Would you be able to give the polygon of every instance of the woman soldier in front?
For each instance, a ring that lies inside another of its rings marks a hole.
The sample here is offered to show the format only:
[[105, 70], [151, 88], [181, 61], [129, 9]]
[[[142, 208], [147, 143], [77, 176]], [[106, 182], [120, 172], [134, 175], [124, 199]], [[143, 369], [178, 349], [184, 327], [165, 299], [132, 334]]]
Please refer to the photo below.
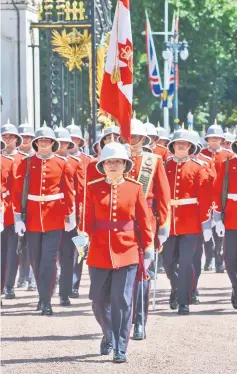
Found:
[[[154, 254], [153, 245], [153, 239], [148, 210], [141, 184], [123, 176], [132, 169], [132, 162], [128, 157], [126, 150], [121, 144], [113, 142], [103, 148], [97, 167], [98, 171], [106, 175], [104, 177], [88, 183], [85, 225], [85, 230], [89, 237], [90, 243], [87, 262], [91, 280], [90, 292], [89, 296], [92, 301], [92, 308], [95, 316], [102, 329], [103, 335], [100, 347], [101, 355], [109, 355], [113, 349], [113, 362], [118, 363], [126, 362], [126, 351], [130, 333], [132, 314], [133, 290], [139, 263], [139, 249], [144, 251], [145, 264], [149, 265]], [[80, 245], [86, 245], [86, 237], [82, 235]]]

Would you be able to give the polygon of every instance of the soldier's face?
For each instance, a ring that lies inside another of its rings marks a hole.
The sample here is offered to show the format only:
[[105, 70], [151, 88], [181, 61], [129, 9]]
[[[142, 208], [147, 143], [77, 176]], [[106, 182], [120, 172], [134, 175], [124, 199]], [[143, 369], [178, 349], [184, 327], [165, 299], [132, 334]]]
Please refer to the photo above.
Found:
[[126, 165], [126, 161], [121, 159], [110, 159], [112, 160], [107, 160], [103, 162], [103, 167], [105, 172], [108, 177], [113, 178], [119, 177], [122, 176], [123, 173]]
[[151, 140], [150, 145], [153, 145], [155, 142], [157, 138], [157, 137], [153, 135], [149, 135], [149, 136]]
[[164, 139], [158, 139], [157, 144], [161, 145], [165, 147], [167, 147], [167, 146], [169, 142], [168, 140]]
[[38, 152], [43, 155], [47, 154], [51, 152], [52, 152], [53, 145], [55, 144], [55, 141], [51, 140], [53, 139], [45, 138], [41, 138], [36, 141], [36, 143], [38, 147]]
[[207, 141], [209, 145], [212, 149], [218, 149], [221, 145], [221, 143], [223, 139], [222, 139], [218, 137], [209, 137]]
[[69, 143], [70, 142], [60, 141], [60, 150], [65, 151], [68, 149]]
[[32, 142], [33, 138], [33, 137], [26, 135], [22, 135], [23, 141], [22, 145], [28, 145]]
[[231, 143], [226, 141], [225, 140], [222, 144], [222, 146], [226, 149], [231, 149]]
[[136, 135], [131, 135], [131, 148], [136, 148], [134, 147], [142, 146], [143, 141], [144, 143], [145, 137], [146, 136]]
[[112, 142], [118, 142], [119, 136], [118, 134], [110, 134], [108, 135], [103, 139], [104, 145], [108, 144]]
[[16, 144], [18, 139], [16, 135], [10, 134], [3, 134], [2, 137], [3, 140], [6, 144], [6, 149], [8, 150], [16, 148]]
[[188, 156], [190, 148], [191, 148], [191, 143], [190, 143], [187, 141], [175, 141], [173, 147], [174, 147], [175, 155], [178, 157], [184, 157]]

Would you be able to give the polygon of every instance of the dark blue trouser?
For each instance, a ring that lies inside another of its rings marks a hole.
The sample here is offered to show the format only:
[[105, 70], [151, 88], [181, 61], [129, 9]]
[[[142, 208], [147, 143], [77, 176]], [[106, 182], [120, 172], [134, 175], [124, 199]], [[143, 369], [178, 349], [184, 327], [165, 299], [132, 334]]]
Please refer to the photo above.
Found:
[[61, 237], [62, 230], [52, 230], [44, 233], [40, 232], [27, 232], [27, 238], [30, 254], [30, 258], [36, 281], [40, 299], [46, 302], [50, 301], [52, 295], [53, 287], [54, 282], [56, 274], [56, 266], [57, 252], [59, 248]]
[[[138, 281], [140, 282], [135, 282], [134, 297], [133, 318], [133, 324], [138, 324], [142, 325], [142, 282]], [[147, 320], [149, 304], [150, 286], [150, 280], [147, 280], [143, 281], [143, 299], [144, 311], [143, 309], [144, 317], [144, 324], [145, 324]]]
[[221, 238], [217, 235], [215, 227], [214, 226], [212, 230], [213, 232], [214, 246], [215, 264], [216, 269], [222, 265], [223, 265], [224, 258], [223, 253], [223, 248], [224, 238]]
[[72, 240], [73, 236], [77, 236], [77, 229], [75, 229], [67, 233], [64, 229], [62, 233], [62, 238], [59, 249], [59, 258], [61, 269], [61, 271], [59, 281], [59, 294], [61, 297], [66, 298], [71, 294], [72, 288], [73, 271], [74, 259], [74, 254], [75, 246]]
[[204, 250], [206, 259], [205, 261], [206, 265], [210, 265], [214, 256], [214, 245], [213, 238], [211, 238], [208, 242], [204, 242]]
[[137, 271], [137, 265], [132, 265], [128, 266], [122, 267], [117, 270], [89, 267], [91, 283], [89, 297], [92, 301], [92, 306], [93, 312], [97, 321], [100, 325], [105, 338], [106, 343], [112, 342], [113, 349], [126, 352], [127, 346], [129, 339], [132, 320], [133, 289]]
[[5, 282], [5, 288], [10, 289], [14, 287], [19, 261], [19, 257], [16, 252], [17, 248], [18, 239], [18, 235], [15, 232], [14, 225], [9, 225], [11, 226], [7, 226], [8, 235], [7, 244], [7, 266]]
[[6, 274], [7, 268], [7, 260], [8, 250], [9, 240], [12, 233], [12, 226], [5, 226], [3, 231], [1, 233], [1, 294], [5, 285]]
[[82, 273], [84, 260], [82, 259], [78, 265], [78, 252], [75, 248], [74, 253], [74, 264], [73, 275], [72, 288], [77, 290], [79, 289]]
[[19, 268], [19, 274], [18, 281], [21, 282], [27, 281], [31, 282], [35, 282], [34, 275], [32, 269], [30, 265], [30, 260], [29, 249], [28, 244], [26, 244], [21, 257], [21, 262]]
[[198, 244], [199, 234], [187, 234], [189, 235], [170, 236], [164, 244], [163, 254], [164, 264], [164, 268], [166, 272], [167, 276], [171, 283], [172, 291], [177, 293], [179, 304], [184, 305], [189, 305], [194, 282], [194, 273], [193, 260], [196, 249]]
[[196, 291], [198, 283], [199, 278], [201, 274], [201, 266], [203, 250], [203, 243], [204, 241], [203, 234], [201, 234], [198, 239], [198, 241], [195, 253], [194, 252], [193, 264], [195, 272], [193, 290]]
[[237, 293], [237, 230], [230, 230], [226, 229], [225, 234], [225, 239], [224, 254], [225, 260], [226, 270], [230, 279], [232, 286], [235, 290]]

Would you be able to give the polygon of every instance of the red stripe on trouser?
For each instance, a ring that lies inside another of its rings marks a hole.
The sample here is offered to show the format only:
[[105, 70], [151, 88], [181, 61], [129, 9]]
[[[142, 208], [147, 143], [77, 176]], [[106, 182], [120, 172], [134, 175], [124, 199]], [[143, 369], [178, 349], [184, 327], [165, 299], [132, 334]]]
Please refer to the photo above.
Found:
[[[52, 297], [53, 291], [53, 286], [55, 281], [57, 268], [56, 266], [56, 262], [55, 264], [55, 267], [52, 279], [50, 286], [50, 298]], [[61, 244], [62, 238], [62, 232], [61, 230], [59, 243], [57, 249], [57, 254], [58, 252]], [[56, 261], [57, 263], [57, 258]]]
[[[189, 303], [191, 303], [192, 293], [194, 285], [195, 273], [194, 265], [192, 263], [192, 282], [191, 289], [189, 297]], [[198, 235], [196, 242], [194, 250], [194, 253], [193, 258], [197, 249], [197, 245], [199, 238], [199, 237]]]

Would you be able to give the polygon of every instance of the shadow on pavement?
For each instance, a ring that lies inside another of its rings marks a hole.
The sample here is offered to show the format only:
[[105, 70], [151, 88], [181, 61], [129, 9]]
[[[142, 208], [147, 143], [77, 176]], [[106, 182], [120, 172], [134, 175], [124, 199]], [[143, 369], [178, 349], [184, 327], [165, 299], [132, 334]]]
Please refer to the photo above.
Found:
[[88, 340], [101, 339], [102, 335], [101, 333], [95, 333], [93, 334], [86, 334], [74, 336], [61, 336], [55, 335], [45, 336], [41, 336], [25, 337], [27, 336], [21, 337], [5, 337], [7, 338], [2, 337], [1, 340], [3, 342], [23, 342], [42, 341], [54, 341], [73, 340]]
[[90, 360], [90, 358], [97, 358], [95, 357], [101, 358], [101, 354], [85, 354], [87, 355], [75, 356], [66, 356], [58, 357], [40, 358], [22, 359], [18, 359], [2, 360], [1, 363], [3, 365], [21, 364], [42, 363], [64, 362], [71, 362], [75, 361], [76, 362], [97, 363], [106, 363], [111, 362], [111, 359], [103, 360]]
[[[224, 315], [233, 315], [234, 311], [232, 312], [229, 311], [225, 309], [221, 309], [209, 310], [198, 311], [190, 310], [190, 315], [186, 316], [180, 316], [176, 313], [178, 312], [166, 311], [159, 311], [155, 310], [150, 312], [150, 314], [155, 315], [160, 315], [160, 316], [180, 318], [184, 317], [188, 318], [192, 316], [193, 315], [200, 316], [198, 315], [202, 316], [207, 315], [205, 316], [212, 315], [217, 315], [215, 316]], [[195, 306], [192, 307], [195, 308]]]
[[[4, 310], [1, 311], [1, 315], [2, 317], [7, 316], [7, 317], [11, 316], [15, 316], [15, 317], [19, 316], [19, 317], [32, 315], [42, 317], [42, 316], [39, 312], [34, 309], [30, 309], [29, 309], [27, 314], [26, 311], [27, 310], [21, 311], [22, 310], [17, 310], [13, 312], [9, 312]], [[92, 314], [92, 310], [90, 313], [90, 310], [86, 311], [74, 310], [75, 311], [70, 311], [54, 312], [53, 316], [48, 317], [48, 318], [61, 317], [67, 317], [74, 316], [76, 317], [81, 315], [86, 316], [91, 316]]]

